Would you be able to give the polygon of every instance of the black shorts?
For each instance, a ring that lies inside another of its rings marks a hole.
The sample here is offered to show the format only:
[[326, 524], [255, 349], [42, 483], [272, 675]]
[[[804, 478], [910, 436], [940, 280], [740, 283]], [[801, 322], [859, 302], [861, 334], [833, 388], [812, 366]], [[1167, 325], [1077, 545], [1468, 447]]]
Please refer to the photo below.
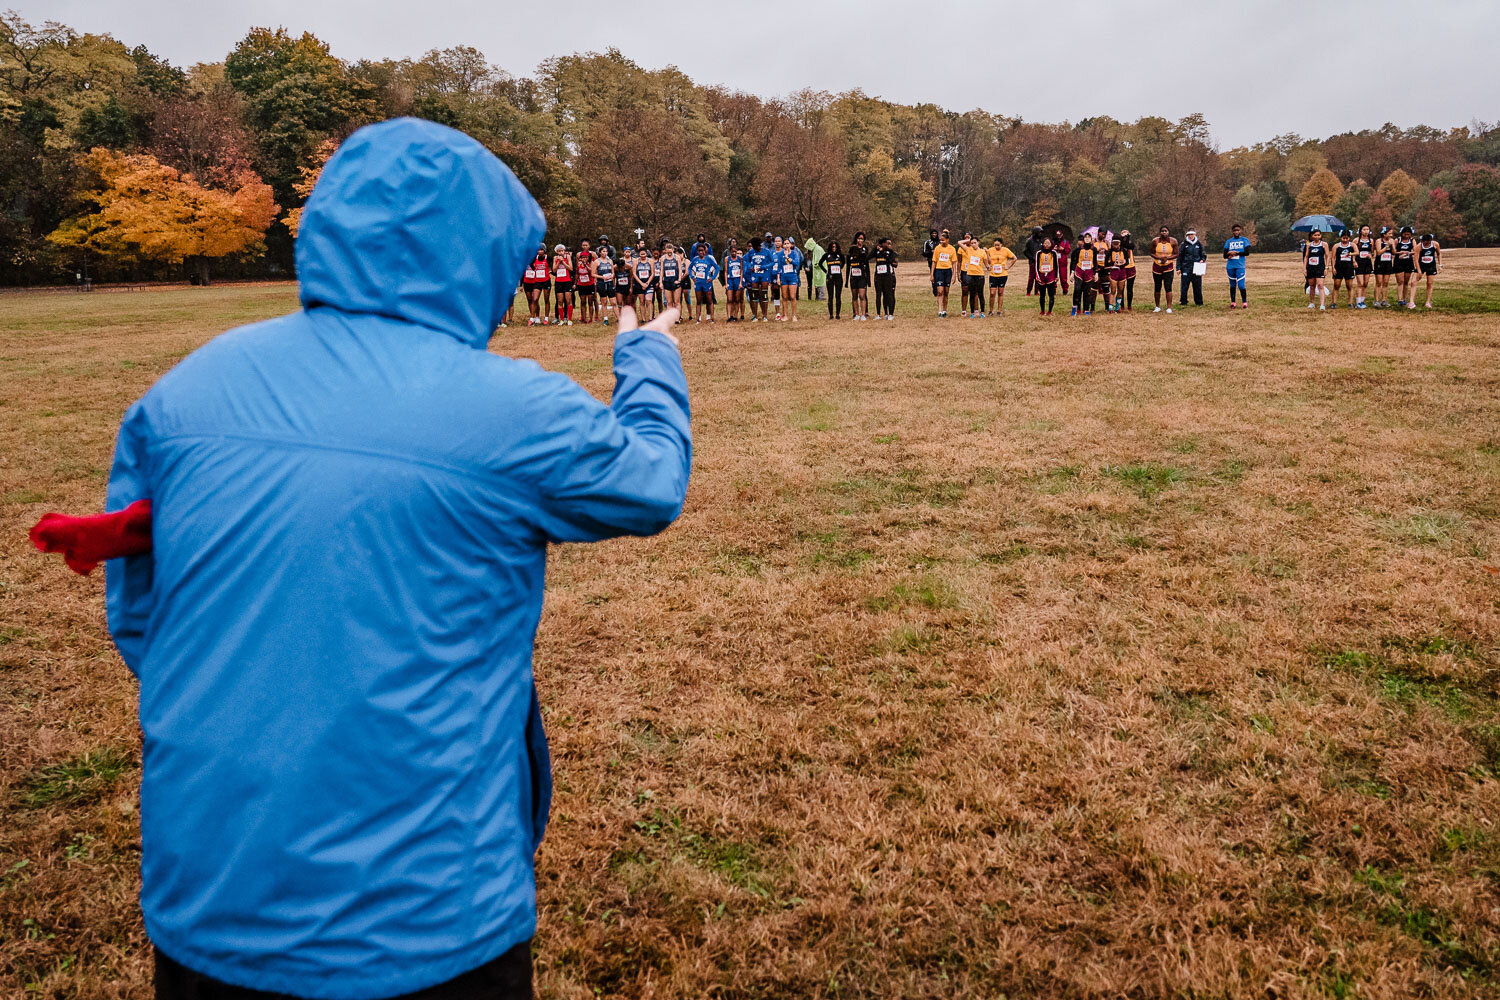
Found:
[[1097, 286], [1104, 291], [1110, 289], [1110, 271], [1104, 268], [1100, 268], [1097, 273], [1096, 282]]
[[1361, 260], [1356, 263], [1356, 274], [1361, 275], [1367, 275], [1373, 273], [1373, 262], [1367, 258]]
[[1437, 272], [1437, 264], [1420, 264], [1420, 273], [1424, 275], [1435, 275]]
[[989, 287], [993, 289], [1005, 287], [1008, 279], [1008, 275], [992, 276], [989, 279]]
[[528, 292], [533, 291], [540, 293], [550, 288], [550, 282], [526, 282], [523, 286]]
[[679, 289], [680, 280], [676, 278], [662, 277], [660, 284], [662, 289], [670, 291]]
[[596, 285], [592, 284], [580, 284], [575, 287], [577, 292], [580, 297], [593, 297], [596, 293]]
[[573, 283], [570, 281], [554, 281], [554, 291], [557, 296], [561, 296], [566, 294], [570, 294], [573, 290]]
[[1413, 273], [1415, 269], [1414, 262], [1410, 259], [1398, 259], [1395, 263], [1395, 273]]
[[1171, 291], [1173, 283], [1174, 271], [1157, 272], [1153, 270], [1153, 283], [1155, 288], [1162, 288], [1169, 292]]
[[615, 294], [615, 286], [611, 282], [602, 283], [597, 286], [597, 294], [602, 298], [613, 298]]
[[1307, 281], [1320, 280], [1325, 277], [1326, 269], [1326, 265], [1318, 265], [1317, 267], [1309, 266], [1305, 268], [1305, 278]]
[[951, 269], [939, 269], [932, 272], [933, 283], [935, 287], [950, 287], [953, 273]]
[[1353, 263], [1335, 263], [1334, 278], [1337, 280], [1350, 280], [1354, 277], [1355, 269]]
[[1389, 275], [1394, 273], [1394, 261], [1382, 261], [1377, 259], [1374, 264], [1374, 273], [1378, 275]]

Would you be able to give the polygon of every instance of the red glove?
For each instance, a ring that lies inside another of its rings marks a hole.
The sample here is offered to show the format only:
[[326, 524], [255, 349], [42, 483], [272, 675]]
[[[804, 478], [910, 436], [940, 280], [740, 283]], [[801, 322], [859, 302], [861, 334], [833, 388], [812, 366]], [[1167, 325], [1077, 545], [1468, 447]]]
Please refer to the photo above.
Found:
[[30, 539], [36, 548], [44, 552], [61, 552], [68, 567], [80, 575], [87, 575], [101, 562], [110, 559], [137, 555], [152, 551], [151, 500], [138, 500], [121, 511], [80, 517], [53, 513], [45, 514], [30, 531]]

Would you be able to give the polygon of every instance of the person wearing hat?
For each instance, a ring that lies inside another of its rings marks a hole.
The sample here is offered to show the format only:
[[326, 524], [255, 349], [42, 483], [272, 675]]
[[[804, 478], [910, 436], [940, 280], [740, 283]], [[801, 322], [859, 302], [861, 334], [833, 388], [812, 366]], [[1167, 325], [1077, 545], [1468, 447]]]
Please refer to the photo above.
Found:
[[[1426, 286], [1426, 308], [1432, 309], [1432, 291], [1435, 277], [1441, 268], [1441, 248], [1432, 232], [1423, 236], [1417, 251], [1417, 259], [1420, 272], [1425, 278]], [[1408, 309], [1416, 309], [1414, 299], [1408, 305]]]
[[1179, 306], [1188, 304], [1188, 295], [1190, 286], [1193, 293], [1193, 305], [1198, 306], [1203, 305], [1202, 283], [1203, 273], [1198, 269], [1199, 264], [1206, 264], [1206, 246], [1198, 241], [1196, 230], [1190, 227], [1186, 232], [1184, 241], [1180, 245], [1177, 265], [1181, 279]]
[[574, 301], [573, 290], [573, 259], [565, 244], [560, 243], [555, 246], [552, 261], [553, 290], [555, 323], [559, 325], [572, 325]]

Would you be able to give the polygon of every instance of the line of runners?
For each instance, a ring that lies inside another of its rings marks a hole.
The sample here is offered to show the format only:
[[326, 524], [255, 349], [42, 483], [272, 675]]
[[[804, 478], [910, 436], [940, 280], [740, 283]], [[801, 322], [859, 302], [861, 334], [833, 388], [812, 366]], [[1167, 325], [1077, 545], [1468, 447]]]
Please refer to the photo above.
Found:
[[[836, 239], [811, 262], [789, 237], [753, 237], [746, 251], [732, 238], [728, 241], [722, 265], [703, 236], [685, 250], [667, 240], [654, 250], [641, 240], [617, 253], [602, 236], [597, 247], [586, 239], [575, 252], [560, 242], [550, 253], [541, 245], [523, 274], [522, 289], [527, 300], [527, 325], [609, 322], [616, 305], [633, 307], [643, 323], [667, 308], [678, 308], [698, 321], [716, 322], [716, 281], [725, 293], [725, 322], [796, 321], [804, 267], [816, 267], [824, 273], [830, 318], [841, 318], [843, 290], [847, 281], [854, 320], [869, 320], [868, 290], [876, 290], [877, 319], [894, 320], [896, 255], [889, 237], [870, 247], [861, 231], [845, 252]], [[513, 308], [502, 325], [516, 321]]]
[[[522, 277], [530, 324], [610, 322], [616, 304], [632, 306], [647, 321], [666, 308], [679, 308], [699, 321], [716, 322], [716, 284], [724, 290], [726, 322], [798, 321], [802, 274], [816, 268], [823, 273], [829, 318], [840, 318], [847, 284], [853, 321], [869, 320], [869, 289], [876, 291], [876, 319], [894, 320], [897, 259], [889, 236], [872, 248], [859, 232], [846, 252], [835, 239], [826, 250], [809, 241], [813, 261], [789, 238], [767, 234], [742, 251], [731, 237], [721, 263], [703, 236], [685, 250], [668, 241], [653, 251], [641, 240], [617, 253], [604, 236], [596, 247], [585, 239], [576, 252], [558, 243], [550, 255], [542, 245]], [[1337, 308], [1341, 290], [1346, 308], [1389, 307], [1393, 283], [1397, 294], [1396, 306], [1415, 310], [1421, 275], [1426, 281], [1426, 307], [1431, 308], [1434, 279], [1441, 268], [1441, 248], [1432, 233], [1416, 239], [1410, 226], [1374, 234], [1367, 224], [1355, 234], [1343, 229], [1336, 244], [1325, 242], [1322, 231], [1311, 232], [1301, 251], [1309, 309]], [[1085, 230], [1074, 245], [1062, 230], [1034, 229], [1024, 251], [1030, 268], [1026, 295], [1036, 295], [1041, 316], [1052, 316], [1058, 290], [1067, 296], [1072, 285], [1072, 316], [1091, 316], [1102, 300], [1104, 312], [1132, 312], [1137, 271], [1135, 242], [1128, 229], [1114, 235], [1101, 226]], [[986, 248], [968, 232], [954, 244], [948, 230], [933, 230], [924, 250], [938, 316], [946, 318], [951, 287], [960, 287], [961, 314], [968, 319], [1003, 314], [1006, 283], [1017, 256], [997, 238]], [[1181, 242], [1163, 225], [1149, 243], [1154, 312], [1171, 312], [1174, 277], [1181, 276], [1180, 305], [1203, 304], [1202, 281], [1207, 269], [1207, 250], [1190, 228]], [[1248, 308], [1246, 269], [1252, 246], [1237, 223], [1222, 247], [1231, 308]]]

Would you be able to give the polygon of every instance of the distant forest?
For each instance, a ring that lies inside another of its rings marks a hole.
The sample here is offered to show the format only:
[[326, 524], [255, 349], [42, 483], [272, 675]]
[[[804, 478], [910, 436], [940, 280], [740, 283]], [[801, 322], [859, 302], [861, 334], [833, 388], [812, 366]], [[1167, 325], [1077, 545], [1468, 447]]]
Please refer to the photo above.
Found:
[[1411, 224], [1451, 245], [1500, 244], [1500, 124], [1367, 130], [1318, 140], [1283, 134], [1257, 145], [1217, 151], [1203, 116], [1035, 124], [993, 113], [894, 103], [862, 94], [802, 91], [778, 100], [697, 84], [677, 69], [646, 70], [614, 50], [549, 58], [530, 76], [513, 76], [465, 45], [430, 52], [418, 60], [343, 60], [312, 34], [254, 28], [219, 62], [178, 68], [139, 45], [53, 23], [29, 24], [12, 11], [0, 18], [0, 283], [71, 283], [85, 268], [94, 280], [290, 275], [297, 213], [337, 142], [363, 124], [405, 114], [463, 129], [508, 163], [546, 209], [552, 238], [570, 242], [607, 233], [618, 243], [639, 226], [654, 239], [764, 232], [847, 238], [856, 229], [893, 237], [902, 255], [915, 256], [930, 226], [941, 225], [1018, 245], [1032, 225], [1050, 222], [1130, 228], [1195, 226], [1213, 241], [1240, 220], [1264, 251], [1289, 248], [1294, 218], [1326, 211], [1353, 225]]

